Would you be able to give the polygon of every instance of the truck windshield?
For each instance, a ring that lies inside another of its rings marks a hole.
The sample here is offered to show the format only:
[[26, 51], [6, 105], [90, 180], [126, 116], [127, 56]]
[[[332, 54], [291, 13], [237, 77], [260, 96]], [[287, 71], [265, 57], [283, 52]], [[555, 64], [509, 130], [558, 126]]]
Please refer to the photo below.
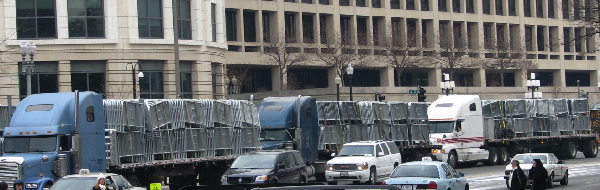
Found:
[[37, 137], [8, 137], [4, 138], [4, 153], [16, 153], [37, 152], [46, 152], [55, 151], [57, 144], [57, 136], [41, 136]]
[[338, 155], [339, 156], [374, 156], [374, 146], [372, 145], [345, 145], [347, 146], [343, 146]]
[[260, 133], [259, 141], [284, 141], [285, 139], [286, 132], [285, 129], [281, 129], [283, 130], [262, 130]]
[[454, 123], [456, 122], [452, 121], [430, 121], [429, 126], [430, 124], [430, 133], [452, 133], [453, 131]]
[[277, 155], [241, 155], [232, 163], [231, 168], [232, 169], [272, 169], [276, 166], [274, 166], [276, 158]]

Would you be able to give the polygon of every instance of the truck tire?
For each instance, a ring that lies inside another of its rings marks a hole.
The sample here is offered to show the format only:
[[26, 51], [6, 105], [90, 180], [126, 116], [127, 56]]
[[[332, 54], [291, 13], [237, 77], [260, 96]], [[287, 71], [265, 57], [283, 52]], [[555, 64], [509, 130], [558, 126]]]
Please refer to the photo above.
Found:
[[455, 151], [451, 151], [449, 155], [448, 153], [448, 157], [447, 162], [452, 168], [456, 169], [457, 163], [458, 163], [458, 159], [457, 155]]
[[318, 183], [319, 182], [324, 182], [328, 181], [326, 179], [325, 173], [317, 173], [316, 172], [315, 177]]
[[501, 147], [499, 148], [498, 157], [498, 164], [502, 165], [506, 164], [510, 161], [509, 159], [509, 155], [508, 151], [506, 147]]
[[594, 158], [597, 156], [598, 152], [598, 144], [596, 140], [589, 140], [586, 142], [584, 142], [584, 146], [583, 153], [586, 158]]
[[498, 152], [496, 148], [495, 147], [491, 147], [488, 151], [489, 151], [488, 160], [484, 163], [489, 166], [493, 166], [497, 164], [498, 162]]
[[575, 143], [573, 142], [566, 142], [564, 146], [563, 153], [565, 159], [574, 159], [576, 156], [577, 152], [577, 148]]

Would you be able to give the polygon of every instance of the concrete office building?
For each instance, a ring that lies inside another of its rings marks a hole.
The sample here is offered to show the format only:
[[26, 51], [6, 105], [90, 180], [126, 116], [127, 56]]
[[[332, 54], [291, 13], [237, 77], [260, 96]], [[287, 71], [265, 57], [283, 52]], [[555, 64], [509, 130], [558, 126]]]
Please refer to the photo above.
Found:
[[[285, 40], [295, 51], [312, 55], [326, 51], [333, 36], [342, 36], [353, 47], [345, 49], [344, 53], [368, 56], [370, 61], [365, 64], [354, 66], [354, 100], [373, 100], [375, 92], [386, 95], [388, 100], [416, 101], [417, 97], [408, 95], [409, 90], [414, 90], [419, 85], [427, 89], [428, 101], [434, 101], [442, 92], [440, 85], [443, 74], [451, 71], [436, 64], [414, 68], [407, 68], [399, 79], [384, 57], [386, 53], [385, 43], [389, 41], [410, 47], [410, 57], [421, 57], [429, 63], [437, 63], [444, 55], [444, 42], [448, 42], [453, 49], [452, 54], [460, 56], [458, 61], [472, 64], [468, 67], [454, 69], [453, 79], [456, 85], [451, 93], [470, 94], [480, 94], [485, 98], [524, 98], [526, 92], [530, 92], [526, 85], [531, 72], [535, 74], [544, 98], [576, 98], [578, 88], [589, 92], [593, 103], [598, 99], [598, 73], [599, 67], [596, 34], [583, 39], [567, 40], [585, 34], [586, 28], [573, 24], [568, 20], [576, 19], [572, 7], [582, 5], [584, 0], [384, 0], [227, 0], [225, 4], [226, 32], [228, 47], [226, 58], [228, 69], [244, 69], [248, 77], [239, 90], [243, 93], [254, 93], [256, 97], [266, 96], [280, 90], [280, 82], [292, 90], [283, 91], [282, 95], [310, 94], [325, 100], [334, 100], [336, 95], [336, 68], [318, 59], [287, 68], [283, 73], [266, 55], [259, 53], [268, 45]], [[508, 69], [504, 74], [504, 87], [500, 87], [498, 69], [485, 68], [473, 63], [492, 60], [498, 57], [511, 57], [537, 64], [537, 68], [527, 69]], [[341, 91], [343, 100], [348, 100], [348, 89], [346, 85]], [[501, 45], [512, 51], [503, 53], [498, 50]], [[572, 8], [570, 12], [561, 10], [563, 6]], [[285, 75], [281, 81], [279, 75]]]
[[[139, 71], [143, 72], [143, 78], [136, 79], [137, 87], [137, 98], [177, 98], [176, 91], [174, 42], [173, 5], [172, 0], [0, 0], [1, 39], [7, 39], [0, 45], [2, 65], [0, 67], [0, 104], [6, 104], [6, 95], [12, 95], [14, 99], [26, 97], [26, 76], [22, 71], [19, 47], [22, 43], [28, 44], [32, 42], [38, 47], [33, 59], [34, 65], [31, 81], [31, 93], [35, 93], [83, 91], [90, 90], [105, 94], [107, 98], [133, 98], [133, 76], [137, 76]], [[181, 98], [222, 98], [226, 90], [222, 88], [225, 57], [227, 49], [224, 31], [224, 0], [177, 0], [178, 4], [179, 68], [181, 76]], [[30, 55], [26, 55], [26, 60], [30, 61]], [[135, 67], [137, 73], [131, 74]], [[19, 101], [13, 101], [14, 106]]]

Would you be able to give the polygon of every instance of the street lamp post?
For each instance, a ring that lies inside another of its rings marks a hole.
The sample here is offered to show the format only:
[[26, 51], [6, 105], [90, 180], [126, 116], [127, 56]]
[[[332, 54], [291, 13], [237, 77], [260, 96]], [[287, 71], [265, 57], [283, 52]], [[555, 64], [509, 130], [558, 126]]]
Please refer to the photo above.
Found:
[[450, 80], [450, 77], [448, 73], [444, 73], [442, 82], [440, 82], [440, 86], [442, 89], [442, 93], [446, 92], [445, 93], [447, 97], [448, 96], [450, 91], [453, 91], [453, 89], [455, 86], [455, 82]]
[[349, 64], [346, 70], [347, 73], [349, 77], [349, 86], [350, 94], [349, 92], [350, 97], [350, 101], [353, 101], [352, 90], [352, 85], [353, 87], [352, 80], [354, 70], [351, 64]]
[[531, 75], [530, 80], [527, 80], [526, 83], [528, 90], [531, 90], [531, 96], [528, 95], [528, 93], [526, 93], [526, 98], [530, 98], [533, 99], [537, 98], [541, 98], [542, 96], [541, 92], [536, 93], [535, 90], [537, 90], [539, 88], [540, 84], [540, 80], [535, 80], [535, 73], [531, 73]]
[[[31, 42], [28, 44], [25, 42], [21, 42], [23, 43], [19, 46], [20, 52], [22, 56], [22, 72], [26, 73], [27, 77], [27, 96], [31, 95], [31, 75], [33, 74], [34, 70], [34, 63], [33, 58], [35, 54], [37, 49], [36, 45]], [[26, 61], [26, 55], [30, 55], [30, 61]]]
[[[132, 69], [132, 81], [133, 87], [132, 85], [133, 91], [133, 99], [136, 99], [137, 88], [136, 79], [136, 68], [140, 66], [139, 65], [138, 63], [128, 63], [127, 66], [131, 65]], [[143, 78], [144, 76], [143, 72], [140, 71], [137, 75], [137, 78]], [[141, 71], [141, 68], [140, 69]]]
[[336, 93], [337, 101], [340, 101], [340, 96], [339, 89], [341, 82], [341, 78], [338, 76], [337, 75], [335, 79], [336, 89]]

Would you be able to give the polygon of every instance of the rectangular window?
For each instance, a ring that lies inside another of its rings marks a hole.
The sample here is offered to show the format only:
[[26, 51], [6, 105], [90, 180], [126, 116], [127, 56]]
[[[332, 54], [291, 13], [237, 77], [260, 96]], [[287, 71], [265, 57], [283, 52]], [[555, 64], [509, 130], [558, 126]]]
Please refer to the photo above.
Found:
[[503, 50], [507, 50], [508, 48], [506, 45], [507, 38], [505, 36], [505, 32], [504, 34], [505, 29], [504, 25], [500, 24], [497, 24], [496, 27], [496, 36], [497, 44], [495, 48], [498, 49]]
[[295, 3], [295, 0], [284, 0], [284, 2], [288, 2]]
[[456, 48], [461, 48], [464, 44], [462, 41], [462, 26], [460, 22], [454, 22], [453, 24], [453, 28], [454, 46]]
[[365, 0], [356, 0], [356, 6], [361, 7], [366, 7], [366, 5]]
[[447, 12], [448, 11], [447, 7], [447, 3], [446, 0], [438, 0], [438, 10], [443, 12]]
[[104, 24], [103, 1], [101, 0], [69, 0], [67, 5], [68, 9], [69, 37], [72, 38], [83, 38], [87, 37], [94, 38], [100, 38], [105, 37], [104, 30]]
[[430, 11], [429, 2], [429, 0], [421, 0], [421, 11]]
[[163, 38], [163, 28], [162, 7], [161, 0], [137, 0], [138, 4], [138, 28], [140, 38]]
[[581, 10], [581, 6], [579, 1], [571, 1], [573, 2], [574, 20], [580, 20], [582, 15], [581, 16], [582, 11]]
[[327, 16], [323, 16], [323, 15], [319, 17], [320, 21], [319, 20], [320, 28], [320, 38], [321, 44], [327, 44]]
[[343, 44], [347, 45], [351, 43], [351, 38], [347, 37], [350, 35], [350, 17], [346, 16], [341, 16], [340, 21], [340, 29], [342, 37], [341, 39], [342, 43]]
[[516, 0], [508, 0], [509, 12], [509, 16], [517, 16], [516, 11]]
[[391, 9], [400, 9], [400, 0], [392, 0], [390, 1], [391, 7]]
[[319, 4], [326, 5], [330, 5], [330, 4], [329, 0], [319, 0]]
[[381, 4], [381, 0], [372, 0], [372, 7], [375, 8], [381, 8], [382, 7]]
[[56, 15], [55, 0], [15, 0], [16, 6], [16, 15], [17, 37], [19, 39], [53, 38], [57, 38]]
[[296, 19], [295, 14], [285, 14], [285, 42], [290, 43], [296, 43]]
[[313, 26], [314, 22], [313, 19], [313, 15], [303, 15], [302, 21], [303, 23], [303, 39], [304, 43], [314, 43], [314, 33]]
[[181, 98], [186, 99], [191, 99], [193, 95], [192, 86], [192, 71], [191, 66], [192, 68], [192, 62], [190, 61], [180, 61], [180, 76]]
[[482, 0], [482, 6], [483, 14], [489, 14], [487, 15], [491, 14], [491, 5], [490, 1], [492, 0]]
[[469, 13], [475, 13], [474, 5], [474, 1], [472, 0], [466, 0], [466, 12]]
[[226, 29], [227, 33], [226, 33], [228, 42], [229, 41], [237, 41], [237, 12], [234, 10], [227, 10], [225, 11], [226, 15]]
[[302, 3], [311, 4], [313, 4], [313, 0], [302, 0]]
[[407, 31], [406, 30], [407, 43], [408, 47], [416, 47], [417, 45], [417, 35], [416, 33], [417, 29], [417, 25], [416, 20], [407, 20], [406, 23], [407, 27], [406, 25]]
[[462, 12], [461, 11], [460, 4], [460, 0], [452, 0], [452, 6], [453, 12], [458, 13]]
[[524, 14], [525, 17], [531, 17], [531, 1], [529, 0], [523, 0], [523, 4]]
[[162, 67], [163, 63], [162, 61], [144, 61], [140, 60], [140, 71], [144, 73], [144, 77], [139, 79], [140, 94], [140, 98], [151, 99], [160, 99], [164, 98], [164, 91], [163, 84], [164, 84]]
[[106, 87], [105, 78], [105, 61], [71, 61], [71, 83], [72, 91], [76, 90], [83, 91], [93, 91], [100, 94], [105, 94], [105, 85]]
[[[190, 0], [178, 0], [178, 34], [179, 32], [178, 37], [180, 39], [191, 39], [192, 33], [191, 35], [192, 30], [191, 23], [191, 9]], [[211, 11], [213, 11], [212, 7], [211, 6]], [[211, 12], [212, 15], [215, 12]], [[216, 34], [214, 37], [216, 38]], [[217, 31], [212, 31], [215, 32]]]
[[[48, 93], [53, 93], [58, 92], [58, 62], [52, 62], [36, 61], [33, 74], [31, 76], [31, 94]], [[21, 71], [22, 67], [19, 65], [19, 85], [20, 99], [26, 98], [27, 94], [27, 75]]]
[[[212, 41], [215, 42], [217, 41], [217, 29], [216, 14], [217, 8], [216, 10], [216, 5], [215, 3], [211, 3], [211, 19], [212, 37]], [[191, 32], [191, 26], [190, 28], [190, 34]]]
[[406, 0], [406, 10], [415, 10], [415, 4], [414, 0]]
[[576, 28], [574, 29], [575, 45], [575, 52], [582, 52], [582, 38], [579, 36], [583, 35], [581, 34], [581, 30], [580, 28]]
[[244, 41], [247, 42], [256, 42], [257, 40], [256, 35], [257, 37], [256, 30], [256, 16], [255, 12], [251, 11], [244, 11], [243, 16], [244, 37]]
[[533, 30], [532, 26], [526, 26], [525, 29], [525, 38], [526, 50], [529, 51], [533, 51]]
[[536, 0], [536, 16], [540, 18], [543, 18], [544, 16], [543, 9], [544, 11], [543, 7], [543, 3], [542, 0]]
[[339, 5], [342, 6], [350, 6], [350, 4], [349, 0], [339, 0]]
[[428, 41], [427, 34], [428, 32], [427, 28], [428, 22], [432, 22], [429, 20], [422, 20], [421, 35], [422, 37], [422, 47], [426, 47], [425, 48], [429, 47], [428, 45]]
[[569, 5], [569, 0], [562, 0], [562, 7], [563, 19], [569, 19], [570, 17], [570, 13], [571, 7]]
[[492, 25], [490, 24], [484, 24], [484, 45], [485, 49], [491, 49], [493, 48], [492, 35]]
[[503, 6], [503, 1], [501, 0], [495, 0], [496, 15], [504, 15]]
[[554, 12], [555, 7], [554, 0], [550, 0], [546, 1], [548, 2], [548, 18], [555, 18], [555, 10]]
[[401, 40], [402, 32], [401, 34], [402, 23], [400, 19], [396, 18], [392, 18], [392, 44], [397, 47], [399, 47], [402, 45]]
[[356, 21], [357, 23], [357, 36], [358, 44], [361, 45], [367, 45], [367, 21], [366, 17], [358, 17]]
[[263, 42], [270, 42], [270, 14], [268, 13], [263, 12], [262, 14], [263, 26]]

